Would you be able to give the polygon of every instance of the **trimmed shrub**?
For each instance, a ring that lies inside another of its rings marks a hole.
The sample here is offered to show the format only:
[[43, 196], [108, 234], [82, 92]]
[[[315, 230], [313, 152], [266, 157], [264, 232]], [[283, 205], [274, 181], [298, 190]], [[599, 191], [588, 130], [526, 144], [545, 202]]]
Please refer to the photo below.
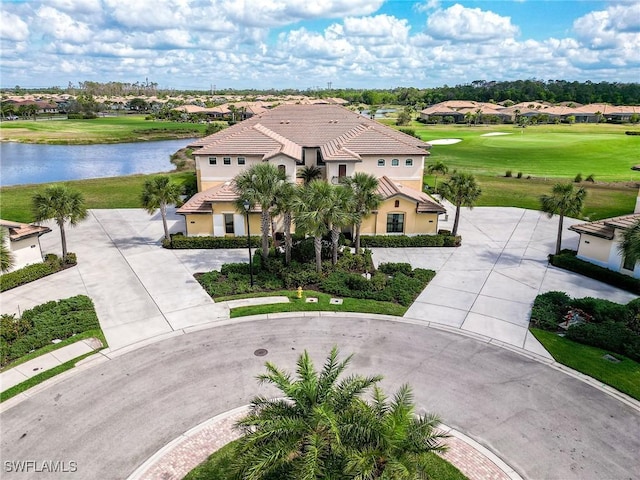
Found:
[[507, 170], [505, 173], [505, 177], [510, 178], [512, 177], [512, 170]]
[[582, 175], [583, 174], [579, 173], [575, 176], [574, 181], [576, 183], [581, 183], [583, 179]]
[[549, 255], [549, 262], [556, 267], [575, 272], [583, 275], [603, 282], [616, 287], [621, 288], [636, 294], [640, 294], [640, 280], [599, 266], [593, 264], [577, 258], [574, 251], [564, 250], [558, 255]]
[[632, 333], [623, 323], [619, 322], [608, 321], [603, 323], [587, 323], [571, 326], [566, 333], [566, 338], [582, 343], [618, 353], [623, 354], [636, 361], [640, 361], [640, 338]]
[[70, 298], [46, 303], [25, 311], [20, 319], [10, 316], [2, 316], [0, 351], [0, 365], [4, 365], [32, 351], [50, 344], [53, 339], [64, 339], [85, 331], [99, 328], [99, 322], [91, 299], [82, 295]]
[[522, 172], [518, 172], [517, 174], [517, 178], [520, 179], [523, 177], [523, 173]]
[[617, 322], [622, 322], [626, 324], [631, 316], [631, 313], [627, 305], [623, 305], [607, 300], [589, 297], [582, 298], [571, 300], [571, 307], [581, 309], [587, 314], [593, 316], [593, 321], [598, 323]]
[[383, 263], [379, 265], [378, 270], [388, 275], [395, 275], [399, 273], [402, 273], [406, 275], [411, 275], [412, 270], [412, 266], [408, 263]]
[[21, 269], [11, 272], [0, 275], [0, 291], [5, 291], [36, 280], [57, 272], [61, 270], [61, 266], [57, 256], [55, 261], [50, 261], [29, 265]]
[[570, 304], [571, 298], [566, 293], [557, 291], [551, 291], [537, 296], [532, 307], [531, 316], [531, 320], [532, 324], [542, 329], [553, 331], [557, 330], [558, 326], [567, 310]]
[[395, 236], [385, 236], [381, 235], [371, 236], [361, 236], [361, 245], [368, 248], [375, 247], [391, 248], [412, 247], [430, 247], [459, 246], [461, 243], [461, 236], [454, 237], [449, 235], [440, 235], [427, 235], [407, 236], [403, 235]]
[[[181, 235], [173, 234], [170, 241], [163, 240], [163, 247], [169, 249], [222, 249], [247, 248], [247, 237], [212, 237], [208, 236], [202, 237], [188, 237]], [[261, 243], [261, 238], [257, 236], [252, 236], [250, 240], [252, 248], [260, 247]]]

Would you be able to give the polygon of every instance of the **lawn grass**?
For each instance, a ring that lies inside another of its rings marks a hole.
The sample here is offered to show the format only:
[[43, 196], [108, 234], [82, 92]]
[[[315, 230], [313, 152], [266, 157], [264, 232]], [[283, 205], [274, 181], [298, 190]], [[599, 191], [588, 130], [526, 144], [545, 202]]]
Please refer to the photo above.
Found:
[[[329, 303], [334, 296], [319, 292], [306, 290], [300, 300], [294, 291], [280, 291], [270, 292], [263, 294], [240, 295], [231, 297], [224, 297], [225, 300], [262, 296], [287, 296], [291, 303], [283, 303], [232, 308], [229, 317], [234, 318], [253, 315], [286, 312], [323, 311], [340, 312], [354, 312], [403, 316], [408, 307], [393, 303], [362, 299], [344, 298], [342, 305], [334, 305]], [[306, 297], [313, 297], [318, 298], [318, 303], [306, 303]]]
[[25, 120], [0, 123], [0, 140], [28, 143], [59, 144], [72, 144], [117, 143], [184, 138], [196, 136], [204, 134], [207, 125], [202, 124], [145, 120], [145, 115], [125, 115], [127, 116], [101, 117], [90, 120]]
[[56, 344], [50, 344], [40, 348], [17, 359], [1, 368], [0, 372], [8, 370], [47, 353], [54, 351], [66, 346], [88, 338], [96, 338], [101, 341], [104, 349], [108, 344], [101, 329], [92, 329], [77, 334], [71, 337], [67, 338]]
[[[585, 177], [593, 174], [596, 180], [605, 182], [640, 181], [640, 173], [630, 170], [639, 161], [637, 153], [640, 149], [640, 136], [625, 135], [625, 131], [632, 128], [628, 125], [595, 124], [545, 125], [517, 128], [512, 125], [501, 125], [469, 127], [465, 125], [446, 126], [440, 125], [426, 125], [413, 121], [410, 127], [425, 141], [447, 138], [460, 138], [461, 142], [450, 145], [433, 145], [427, 163], [442, 161], [452, 170], [456, 169], [482, 176], [503, 176], [507, 170], [512, 170], [514, 175], [521, 171], [526, 176], [560, 179], [573, 179], [579, 172]], [[481, 135], [492, 132], [502, 132], [510, 135], [485, 137]]]
[[[226, 445], [209, 456], [207, 460], [194, 469], [185, 476], [183, 480], [208, 480], [212, 479], [223, 480], [227, 480], [232, 478], [232, 469], [234, 457], [234, 449], [238, 441], [236, 440]], [[441, 480], [465, 480], [468, 478], [463, 474], [454, 466], [435, 453], [430, 453], [427, 462], [427, 468], [430, 474], [429, 478]]]
[[[621, 355], [611, 353], [602, 349], [578, 343], [559, 336], [552, 332], [531, 328], [533, 334], [551, 354], [556, 361], [602, 382], [640, 401], [640, 364]], [[604, 354], [609, 354], [619, 359], [621, 363], [613, 363], [603, 358]]]
[[[88, 208], [95, 209], [141, 208], [140, 197], [144, 181], [148, 179], [151, 175], [132, 175], [126, 176], [72, 181], [58, 182], [82, 193]], [[34, 194], [43, 190], [44, 184], [32, 184], [30, 185], [8, 186], [0, 188], [0, 208], [2, 212], [2, 217], [15, 221], [28, 223], [33, 221], [33, 216], [31, 210], [31, 200]], [[169, 173], [174, 182], [181, 184], [194, 175], [190, 172]]]
[[78, 362], [91, 355], [95, 354], [98, 350], [89, 352], [77, 358], [64, 363], [53, 368], [45, 371], [33, 377], [0, 393], [0, 403], [1, 403], [35, 386], [49, 379], [75, 367]]
[[[476, 177], [482, 190], [482, 194], [476, 203], [476, 206], [498, 206], [523, 208], [540, 210], [540, 195], [550, 194], [554, 184], [560, 179], [524, 178], [519, 179], [515, 177], [508, 178], [503, 176], [490, 176], [480, 175]], [[575, 185], [585, 187], [587, 195], [581, 217], [592, 221], [625, 214], [633, 212], [638, 192], [638, 188], [635, 184], [621, 183], [602, 184], [598, 183], [583, 182]], [[434, 177], [430, 175], [425, 175], [425, 182], [432, 187], [434, 186]], [[447, 179], [440, 175], [437, 180], [439, 185]]]

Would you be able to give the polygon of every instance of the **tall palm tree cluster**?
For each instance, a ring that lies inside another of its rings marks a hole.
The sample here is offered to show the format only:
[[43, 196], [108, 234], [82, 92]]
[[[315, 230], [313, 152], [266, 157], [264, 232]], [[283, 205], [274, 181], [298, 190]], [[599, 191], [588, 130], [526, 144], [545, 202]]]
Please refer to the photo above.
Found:
[[[446, 450], [441, 441], [446, 436], [435, 428], [440, 421], [434, 414], [416, 415], [411, 389], [405, 385], [389, 400], [377, 385], [383, 377], [376, 375], [372, 376], [352, 375], [340, 379], [352, 357], [338, 361], [338, 350], [334, 347], [326, 360], [322, 369], [318, 372], [306, 351], [298, 358], [295, 377], [268, 362], [266, 366], [267, 373], [258, 376], [259, 381], [276, 387], [281, 397], [275, 399], [258, 396], [252, 402], [249, 414], [236, 424], [243, 432], [235, 454], [237, 478], [248, 480], [297, 479], [404, 479], [429, 478], [427, 463], [430, 452]], [[372, 393], [370, 402], [362, 398], [365, 393]]]
[[244, 203], [248, 201], [254, 211], [261, 211], [261, 247], [263, 259], [269, 256], [269, 234], [272, 228], [272, 221], [275, 216], [282, 216], [284, 233], [285, 263], [290, 263], [292, 243], [291, 228], [293, 221], [298, 231], [302, 231], [314, 238], [316, 269], [320, 273], [322, 266], [321, 252], [322, 246], [322, 237], [330, 234], [332, 247], [332, 262], [337, 264], [340, 233], [344, 227], [354, 226], [356, 250], [360, 249], [360, 227], [364, 219], [380, 205], [381, 198], [376, 192], [379, 183], [374, 176], [364, 173], [357, 173], [338, 185], [333, 185], [319, 179], [320, 171], [309, 168], [302, 171], [303, 185], [297, 186], [288, 181], [285, 174], [273, 165], [268, 163], [261, 163], [251, 167], [234, 178], [234, 187], [238, 197], [236, 204], [238, 211], [244, 211]]

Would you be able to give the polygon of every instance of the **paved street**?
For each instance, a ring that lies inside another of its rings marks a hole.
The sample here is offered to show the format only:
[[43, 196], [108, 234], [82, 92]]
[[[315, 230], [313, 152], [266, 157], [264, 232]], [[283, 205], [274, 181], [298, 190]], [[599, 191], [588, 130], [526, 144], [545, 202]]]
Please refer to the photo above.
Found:
[[[390, 393], [407, 381], [414, 387], [418, 409], [438, 412], [445, 423], [465, 433], [500, 456], [526, 479], [624, 479], [640, 477], [637, 453], [640, 449], [640, 412], [597, 389], [559, 371], [505, 349], [453, 333], [417, 325], [374, 320], [320, 316], [237, 323], [177, 336], [114, 358], [63, 380], [2, 413], [1, 462], [23, 460], [76, 461], [79, 472], [69, 475], [34, 473], [27, 475], [3, 474], [3, 478], [50, 478], [123, 479], [159, 449], [189, 429], [215, 415], [248, 403], [254, 394], [272, 395], [276, 392], [259, 386], [254, 378], [267, 360], [292, 370], [296, 358], [306, 347], [319, 364], [335, 343], [344, 354], [355, 353], [353, 372], [384, 374], [383, 388]], [[270, 351], [266, 357], [256, 357], [253, 352], [260, 347]]]

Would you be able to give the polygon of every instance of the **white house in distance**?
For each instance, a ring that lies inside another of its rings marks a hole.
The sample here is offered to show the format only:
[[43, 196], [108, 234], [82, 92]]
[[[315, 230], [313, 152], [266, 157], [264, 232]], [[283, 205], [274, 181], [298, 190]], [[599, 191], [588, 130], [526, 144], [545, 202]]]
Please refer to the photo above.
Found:
[[636, 221], [640, 220], [640, 212], [572, 226], [569, 229], [580, 234], [577, 257], [581, 259], [608, 269], [640, 279], [640, 263], [633, 263], [624, 258], [619, 248], [623, 231], [632, 226]]
[[4, 220], [0, 220], [0, 228], [6, 229], [9, 233], [4, 237], [14, 258], [14, 266], [11, 270], [16, 270], [31, 264], [40, 263], [43, 261], [42, 253], [39, 238], [42, 235], [51, 231], [51, 229], [47, 227], [10, 221]]

